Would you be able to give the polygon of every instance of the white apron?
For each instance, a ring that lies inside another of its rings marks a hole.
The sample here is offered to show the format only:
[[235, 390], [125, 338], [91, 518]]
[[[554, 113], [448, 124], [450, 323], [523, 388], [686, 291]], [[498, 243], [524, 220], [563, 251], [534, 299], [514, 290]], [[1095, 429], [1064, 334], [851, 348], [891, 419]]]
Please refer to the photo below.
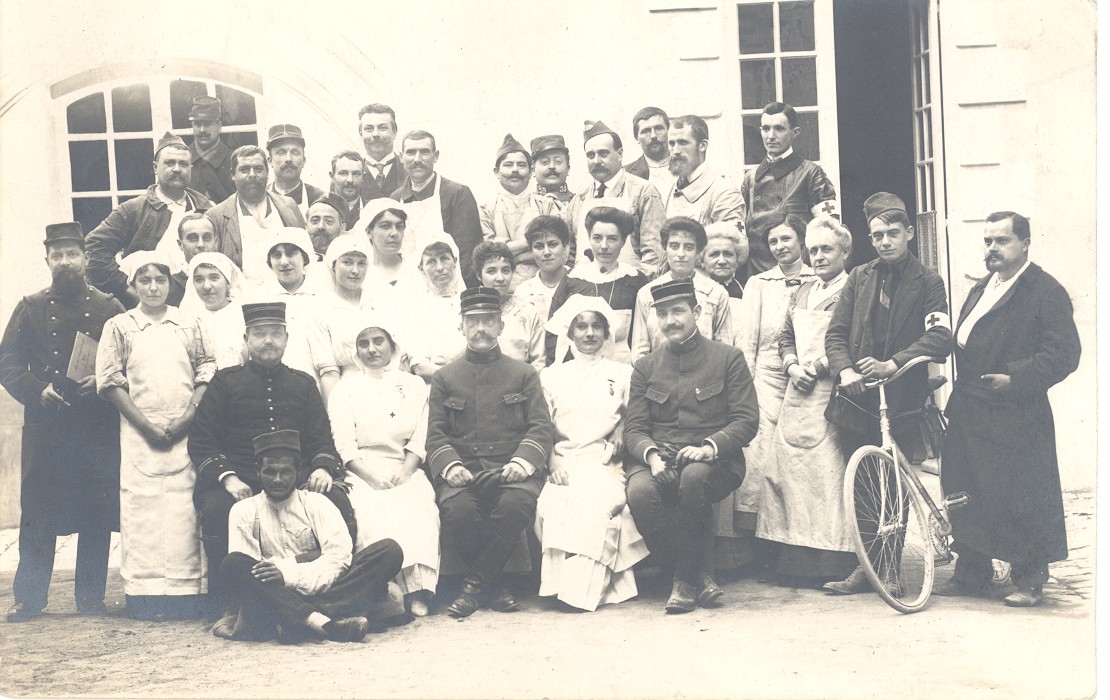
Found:
[[261, 224], [249, 213], [245, 215], [241, 213], [241, 204], [236, 199], [236, 210], [239, 222], [242, 250], [242, 263], [241, 267], [245, 281], [243, 286], [245, 290], [252, 291], [257, 290], [273, 277], [273, 272], [268, 268], [267, 258], [276, 230], [284, 225], [276, 207], [267, 198], [266, 202], [270, 208], [270, 213]]
[[[187, 452], [187, 439], [181, 439], [168, 450], [153, 450], [126, 418], [121, 417], [121, 511], [120, 515], [121, 557], [120, 569], [127, 595], [192, 595], [204, 593], [206, 588], [199, 522], [192, 498], [196, 475]], [[194, 370], [182, 339], [185, 330], [174, 324], [152, 324], [131, 336], [132, 342], [126, 362], [129, 393], [133, 402], [153, 423], [164, 426], [185, 412], [194, 390]]]
[[408, 202], [403, 205], [407, 215], [405, 235], [402, 243], [401, 250], [402, 260], [419, 262], [419, 257], [424, 247], [424, 242], [431, 237], [441, 237], [444, 232], [444, 225], [442, 213], [440, 192], [439, 188], [441, 177], [436, 173], [435, 180], [432, 184], [433, 191], [430, 197], [424, 200]]
[[[833, 426], [823, 416], [836, 382], [832, 377], [818, 379], [809, 395], [799, 392], [791, 382], [785, 393], [776, 429], [766, 462], [756, 535], [764, 539], [825, 550], [850, 552], [854, 549], [848, 535], [849, 529], [841, 495], [846, 461]], [[824, 340], [833, 312], [805, 309], [798, 306], [792, 312], [798, 358], [802, 364], [825, 356]]]

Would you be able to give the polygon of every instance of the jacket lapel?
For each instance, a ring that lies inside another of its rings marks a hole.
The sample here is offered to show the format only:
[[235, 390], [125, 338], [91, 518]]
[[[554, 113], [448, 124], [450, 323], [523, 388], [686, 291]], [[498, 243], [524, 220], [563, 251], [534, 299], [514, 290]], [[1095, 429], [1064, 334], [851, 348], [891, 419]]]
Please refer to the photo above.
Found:
[[224, 211], [225, 225], [224, 229], [227, 239], [227, 244], [232, 254], [228, 256], [233, 260], [242, 260], [241, 247], [241, 234], [238, 221], [238, 212], [239, 203], [237, 195], [233, 195], [229, 202], [229, 207]]
[[915, 305], [920, 296], [921, 281], [924, 271], [923, 267], [911, 253], [911, 259], [907, 262], [904, 273], [904, 278], [900, 281], [890, 308], [889, 322], [884, 352], [888, 352], [893, 339], [899, 336], [903, 328], [909, 321]]
[[874, 264], [869, 264], [862, 269], [859, 291], [855, 301], [856, 305], [856, 310], [860, 311], [858, 324], [853, 318], [853, 324], [860, 334], [859, 338], [871, 332], [871, 318], [875, 301], [875, 286], [876, 280]]

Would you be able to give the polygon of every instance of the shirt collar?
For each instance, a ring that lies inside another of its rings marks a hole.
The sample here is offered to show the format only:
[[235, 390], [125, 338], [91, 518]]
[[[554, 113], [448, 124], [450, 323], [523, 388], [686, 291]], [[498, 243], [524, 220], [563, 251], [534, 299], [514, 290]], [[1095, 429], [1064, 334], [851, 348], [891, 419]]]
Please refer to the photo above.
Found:
[[169, 206], [180, 206], [185, 207], [188, 203], [188, 195], [184, 194], [180, 200], [173, 200], [166, 195], [158, 185], [155, 185], [155, 194], [158, 199]]
[[483, 351], [474, 350], [468, 345], [465, 352], [466, 359], [470, 362], [478, 364], [487, 364], [493, 362], [501, 357], [502, 353], [499, 344], [490, 349]]
[[793, 154], [792, 146], [778, 156], [773, 157], [768, 154], [767, 158], [768, 162], [776, 162], [782, 160], [784, 160]]
[[140, 330], [143, 330], [152, 325], [171, 324], [181, 326], [181, 315], [180, 310], [177, 306], [167, 305], [165, 314], [161, 320], [155, 321], [142, 312], [139, 305], [125, 312], [131, 316]]
[[995, 287], [1000, 287], [1012, 285], [1028, 268], [1030, 266], [1030, 262], [1028, 259], [1024, 264], [1009, 280], [1001, 281], [996, 272], [994, 275], [991, 284]]
[[669, 154], [665, 159], [659, 161], [655, 161], [648, 157], [647, 157], [645, 153], [644, 158], [646, 163], [648, 164], [649, 168], [665, 168], [669, 166], [670, 158]]
[[[604, 183], [606, 190], [604, 197], [612, 194], [613, 190], [618, 188], [623, 182], [625, 172], [623, 168], [618, 170], [614, 177]], [[595, 197], [598, 188], [601, 183], [595, 180], [592, 182], [592, 189], [591, 191]]]
[[695, 326], [693, 333], [684, 340], [676, 342], [667, 341], [667, 349], [676, 354], [686, 354], [700, 347], [703, 337]]

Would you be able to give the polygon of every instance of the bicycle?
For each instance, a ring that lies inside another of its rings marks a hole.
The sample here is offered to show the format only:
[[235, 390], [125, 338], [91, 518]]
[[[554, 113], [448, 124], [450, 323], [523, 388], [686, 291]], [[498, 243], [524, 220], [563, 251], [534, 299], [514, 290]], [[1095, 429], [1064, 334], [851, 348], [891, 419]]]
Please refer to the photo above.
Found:
[[[843, 499], [847, 513], [854, 514], [852, 536], [859, 562], [873, 587], [888, 605], [903, 613], [914, 613], [924, 608], [931, 594], [936, 563], [949, 563], [953, 559], [949, 546], [952, 529], [946, 510], [967, 503], [967, 493], [956, 494], [937, 505], [903, 455], [892, 435], [890, 411], [887, 404], [885, 386], [923, 362], [944, 362], [924, 355], [910, 360], [887, 379], [866, 381], [864, 387], [879, 389], [879, 413], [881, 446], [868, 445], [858, 449], [849, 460], [845, 475]], [[934, 390], [945, 384], [945, 377], [930, 379], [930, 389]]]

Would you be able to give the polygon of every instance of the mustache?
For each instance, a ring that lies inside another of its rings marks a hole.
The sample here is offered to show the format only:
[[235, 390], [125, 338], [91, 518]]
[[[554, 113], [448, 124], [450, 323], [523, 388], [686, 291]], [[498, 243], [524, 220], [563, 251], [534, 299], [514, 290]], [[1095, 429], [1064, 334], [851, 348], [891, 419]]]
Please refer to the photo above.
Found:
[[669, 332], [673, 331], [682, 330], [683, 326], [680, 324], [669, 324], [663, 327], [663, 332]]

